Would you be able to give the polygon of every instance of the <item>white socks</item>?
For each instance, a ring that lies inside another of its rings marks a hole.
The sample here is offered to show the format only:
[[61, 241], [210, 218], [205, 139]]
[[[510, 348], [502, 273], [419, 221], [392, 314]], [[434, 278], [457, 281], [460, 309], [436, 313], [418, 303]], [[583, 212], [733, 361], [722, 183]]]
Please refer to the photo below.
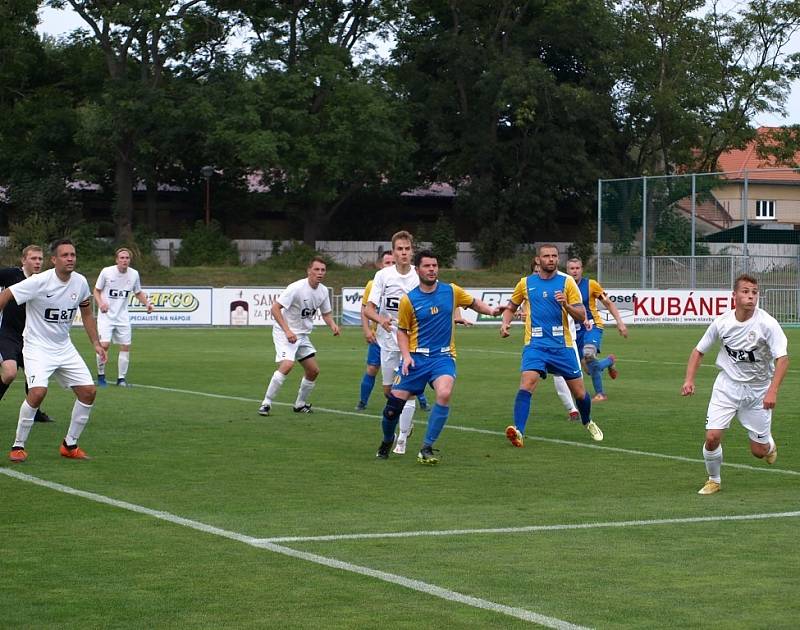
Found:
[[96, 355], [97, 371], [98, 375], [105, 375], [105, 371], [106, 361], [103, 360], [100, 356], [101, 355]]
[[401, 412], [399, 422], [400, 434], [400, 438], [403, 439], [407, 438], [413, 423], [413, 417], [416, 407], [416, 398], [409, 398], [406, 402]]
[[572, 395], [564, 377], [554, 375], [553, 378], [554, 385], [558, 396], [565, 408], [568, 412], [577, 411], [577, 409], [573, 401]]
[[277, 395], [287, 376], [276, 370], [272, 376], [267, 389], [263, 402], [263, 404], [271, 404], [273, 400]]
[[315, 381], [311, 381], [303, 377], [301, 381], [294, 407], [297, 408], [303, 407], [306, 403], [307, 398], [313, 389], [315, 385]]
[[708, 451], [704, 443], [702, 451], [709, 479], [717, 483], [721, 483], [721, 479], [720, 475], [723, 458], [723, 454], [722, 445], [718, 446], [714, 451]]
[[31, 429], [34, 423], [34, 418], [36, 414], [37, 410], [29, 405], [26, 400], [23, 400], [20, 409], [17, 430], [13, 447], [24, 447]]
[[118, 358], [118, 378], [125, 379], [127, 373], [129, 365], [129, 351], [120, 351]]
[[73, 407], [70, 424], [65, 439], [66, 446], [72, 446], [76, 445], [78, 440], [88, 421], [92, 405], [87, 405], [76, 400]]

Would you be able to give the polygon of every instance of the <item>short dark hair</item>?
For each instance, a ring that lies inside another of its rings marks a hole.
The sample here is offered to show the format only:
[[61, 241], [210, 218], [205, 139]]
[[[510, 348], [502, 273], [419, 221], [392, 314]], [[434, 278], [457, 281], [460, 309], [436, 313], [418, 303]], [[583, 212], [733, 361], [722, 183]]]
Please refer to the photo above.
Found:
[[75, 247], [74, 243], [71, 239], [67, 238], [63, 238], [55, 240], [51, 243], [50, 248], [50, 254], [55, 255], [59, 247], [63, 245], [71, 245]]
[[382, 263], [384, 259], [387, 255], [392, 255], [393, 257], [393, 253], [391, 249], [383, 251], [379, 254], [377, 261], [380, 263]]
[[308, 264], [307, 269], [309, 269], [313, 266], [315, 262], [321, 263], [327, 267], [327, 263], [325, 259], [321, 256], [317, 255], [317, 256], [312, 257]]
[[735, 280], [733, 290], [736, 291], [739, 287], [740, 283], [747, 282], [753, 284], [758, 288], [758, 280], [754, 276], [747, 274], [740, 274]]
[[415, 253], [413, 261], [415, 267], [419, 266], [423, 258], [431, 258], [435, 259], [438, 264], [438, 258], [437, 254], [430, 249], [424, 249]]

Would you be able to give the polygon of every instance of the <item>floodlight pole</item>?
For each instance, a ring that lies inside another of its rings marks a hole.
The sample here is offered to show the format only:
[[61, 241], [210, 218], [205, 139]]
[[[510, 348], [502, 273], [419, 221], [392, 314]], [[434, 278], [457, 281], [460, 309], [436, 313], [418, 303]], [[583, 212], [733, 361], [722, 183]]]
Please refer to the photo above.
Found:
[[201, 168], [201, 172], [206, 181], [205, 210], [205, 224], [207, 227], [210, 223], [210, 179], [214, 172], [214, 167], [210, 166], [205, 166]]

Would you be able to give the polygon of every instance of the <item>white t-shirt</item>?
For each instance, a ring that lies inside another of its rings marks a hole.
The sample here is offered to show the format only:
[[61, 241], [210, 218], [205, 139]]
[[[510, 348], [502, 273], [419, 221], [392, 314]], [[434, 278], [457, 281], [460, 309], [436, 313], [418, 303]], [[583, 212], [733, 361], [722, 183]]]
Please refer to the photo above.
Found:
[[403, 275], [398, 272], [396, 265], [380, 269], [375, 276], [368, 300], [376, 306], [380, 315], [388, 315], [392, 321], [392, 333], [387, 332], [383, 327], [378, 326], [376, 333], [377, 340], [382, 350], [395, 351], [400, 351], [397, 342], [397, 319], [400, 299], [419, 285], [419, 278], [414, 266], [412, 265], [408, 273]]
[[130, 295], [139, 293], [141, 289], [139, 273], [134, 269], [129, 267], [123, 274], [118, 270], [117, 266], [113, 265], [102, 269], [96, 281], [95, 288], [101, 291], [102, 298], [108, 305], [108, 311], [104, 313], [100, 312], [99, 317], [108, 318], [112, 323], [124, 325], [129, 324], [128, 304]]
[[284, 307], [282, 314], [290, 330], [296, 334], [309, 334], [313, 329], [313, 321], [318, 309], [323, 315], [332, 311], [328, 288], [321, 282], [314, 290], [305, 278], [292, 283], [282, 292], [277, 301]]
[[735, 318], [735, 310], [731, 310], [715, 319], [711, 324], [695, 348], [705, 355], [717, 340], [721, 342], [716, 364], [731, 380], [748, 383], [761, 384], [771, 381], [774, 371], [774, 360], [787, 355], [787, 338], [777, 321], [765, 311], [757, 307], [752, 317], [742, 323]]
[[81, 303], [88, 305], [91, 294], [86, 277], [74, 271], [67, 282], [62, 282], [56, 274], [54, 269], [49, 269], [10, 287], [17, 304], [26, 304], [26, 325], [23, 335], [26, 347], [33, 346], [48, 350], [60, 350], [71, 345], [70, 334], [72, 323], [79, 310]]

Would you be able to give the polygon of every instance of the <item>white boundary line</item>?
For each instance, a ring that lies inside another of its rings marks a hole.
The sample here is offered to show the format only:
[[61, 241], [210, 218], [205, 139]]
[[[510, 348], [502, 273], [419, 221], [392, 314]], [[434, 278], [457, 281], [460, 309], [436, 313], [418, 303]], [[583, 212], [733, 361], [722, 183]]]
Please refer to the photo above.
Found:
[[[705, 460], [682, 456], [620, 448], [567, 440], [526, 435], [527, 440], [593, 449], [630, 455], [643, 456], [697, 464], [703, 464]], [[257, 403], [262, 402], [257, 399], [190, 390], [149, 385], [135, 384], [134, 388], [140, 388], [220, 399]], [[723, 462], [723, 466], [727, 468], [734, 468], [758, 472], [800, 476], [800, 471], [776, 468], [772, 467]], [[469, 432], [495, 436], [505, 436], [504, 432], [450, 424], [448, 423], [445, 428], [465, 432]], [[380, 416], [363, 413], [314, 406], [314, 411], [365, 418], [375, 419]], [[274, 403], [273, 405], [291, 407], [290, 403]], [[418, 424], [426, 424], [425, 420], [417, 420]]]
[[611, 528], [641, 527], [659, 525], [685, 524], [738, 521], [751, 521], [780, 518], [789, 518], [800, 517], [800, 511], [789, 512], [697, 517], [607, 522], [524, 526], [517, 527], [499, 528], [440, 530], [398, 532], [310, 536], [271, 537], [261, 541], [275, 543], [292, 542], [316, 542], [398, 538], [452, 536], [486, 534], [522, 533]]
[[355, 564], [289, 548], [284, 546], [275, 544], [266, 539], [258, 539], [193, 520], [94, 493], [84, 491], [5, 468], [0, 468], [0, 474], [60, 492], [140, 514], [185, 527], [245, 544], [250, 546], [335, 569], [365, 576], [400, 586], [445, 600], [509, 616], [558, 630], [588, 630], [583, 626], [579, 626], [560, 619], [543, 615], [523, 608], [507, 606], [483, 599], [470, 596], [425, 582]]

